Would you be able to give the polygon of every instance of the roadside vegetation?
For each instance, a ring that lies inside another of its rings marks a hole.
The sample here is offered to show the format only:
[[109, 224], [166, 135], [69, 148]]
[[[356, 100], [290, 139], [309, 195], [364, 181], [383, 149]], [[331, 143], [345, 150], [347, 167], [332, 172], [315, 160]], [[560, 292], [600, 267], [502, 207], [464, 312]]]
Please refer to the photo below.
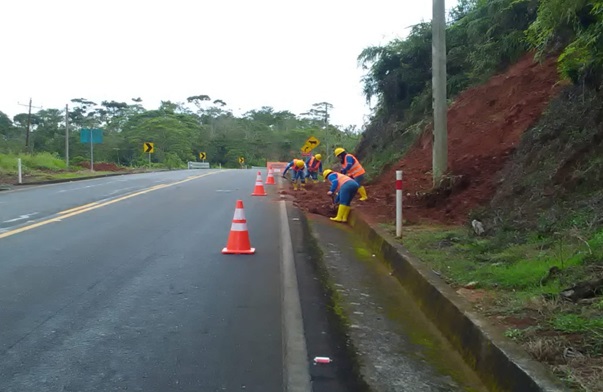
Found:
[[[103, 130], [103, 141], [94, 147], [95, 160], [127, 167], [149, 167], [174, 168], [186, 167], [186, 161], [200, 161], [199, 153], [205, 152], [209, 163], [214, 166], [239, 167], [239, 157], [244, 157], [246, 165], [264, 166], [267, 161], [287, 161], [301, 154], [300, 150], [309, 136], [316, 136], [322, 143], [315, 152], [325, 152], [326, 145], [339, 145], [351, 150], [356, 146], [360, 132], [353, 126], [338, 126], [330, 123], [330, 113], [333, 108], [329, 103], [321, 102], [313, 105], [307, 112], [297, 115], [288, 111], [278, 111], [266, 106], [236, 116], [223, 100], [212, 100], [206, 95], [189, 96], [181, 102], [163, 101], [158, 109], [146, 109], [137, 97], [130, 102], [104, 101], [98, 103], [82, 98], [71, 99], [68, 115], [71, 164], [76, 165], [80, 162], [90, 160], [90, 146], [80, 142], [80, 129], [99, 128]], [[34, 112], [28, 120], [28, 113], [20, 113], [11, 118], [0, 111], [0, 153], [11, 154], [33, 154], [48, 153], [54, 157], [65, 159], [65, 109], [45, 109]], [[153, 142], [155, 147], [149, 164], [149, 155], [142, 151], [145, 142]], [[28, 122], [31, 126], [29, 145], [25, 146]]]
[[571, 232], [545, 238], [532, 234], [517, 235], [510, 238], [503, 235], [477, 237], [470, 228], [421, 226], [408, 226], [404, 232], [402, 243], [478, 309], [503, 328], [507, 337], [518, 342], [536, 359], [549, 364], [555, 373], [573, 390], [598, 391], [603, 389], [602, 367], [603, 363], [603, 297], [595, 295], [596, 277], [603, 278], [603, 229], [586, 238]]
[[79, 164], [73, 165], [67, 170], [65, 161], [54, 154], [49, 153], [27, 154], [4, 154], [0, 153], [0, 185], [4, 184], [6, 185], [18, 183], [18, 160], [20, 157], [22, 164], [22, 177], [24, 183], [51, 180], [67, 179], [108, 174], [118, 171], [130, 172], [133, 169], [120, 167], [101, 162], [98, 163], [99, 170], [92, 172]]

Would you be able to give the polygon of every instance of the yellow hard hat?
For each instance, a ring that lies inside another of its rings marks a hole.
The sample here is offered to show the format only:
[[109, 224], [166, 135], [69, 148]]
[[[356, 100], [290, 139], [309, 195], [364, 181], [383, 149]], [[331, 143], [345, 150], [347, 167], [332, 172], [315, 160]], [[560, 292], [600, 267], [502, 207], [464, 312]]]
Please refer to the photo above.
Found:
[[296, 165], [299, 168], [303, 168], [304, 166], [304, 162], [301, 160], [297, 160]]
[[328, 175], [332, 173], [333, 171], [329, 169], [327, 169], [323, 171], [323, 177], [326, 179]]
[[321, 154], [317, 154], [314, 156], [316, 160], [321, 161], [322, 157]]
[[337, 147], [334, 151], [335, 156], [339, 156], [341, 154], [345, 152], [345, 149], [340, 147], [338, 149]]

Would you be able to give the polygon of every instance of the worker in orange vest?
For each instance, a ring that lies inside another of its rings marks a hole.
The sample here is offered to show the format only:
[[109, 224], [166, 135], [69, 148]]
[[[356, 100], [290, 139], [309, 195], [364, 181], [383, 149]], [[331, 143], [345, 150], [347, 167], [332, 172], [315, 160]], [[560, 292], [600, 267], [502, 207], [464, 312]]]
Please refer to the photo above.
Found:
[[318, 182], [318, 173], [322, 173], [323, 169], [322, 162], [321, 163], [322, 158], [321, 154], [317, 154], [307, 159], [306, 163], [307, 171], [307, 177], [312, 178], [314, 183]]
[[323, 177], [331, 183], [331, 187], [327, 195], [337, 194], [334, 203], [339, 204], [337, 216], [329, 219], [338, 222], [346, 223], [351, 210], [351, 202], [359, 189], [358, 183], [346, 175], [328, 169], [323, 172]]
[[365, 188], [362, 184], [364, 181], [364, 176], [366, 172], [358, 160], [354, 155], [347, 153], [344, 148], [339, 147], [334, 150], [334, 154], [338, 157], [342, 166], [341, 173], [346, 175], [355, 180], [359, 184], [358, 192], [360, 195], [360, 201], [364, 201], [368, 199], [367, 193]]
[[285, 176], [288, 170], [292, 169], [293, 173], [292, 175], [292, 179], [294, 190], [298, 190], [297, 180], [300, 180], [301, 184], [299, 185], [303, 188], [305, 185], [305, 174], [306, 166], [304, 161], [300, 159], [293, 159], [286, 167], [283, 173], [283, 178], [287, 178]]

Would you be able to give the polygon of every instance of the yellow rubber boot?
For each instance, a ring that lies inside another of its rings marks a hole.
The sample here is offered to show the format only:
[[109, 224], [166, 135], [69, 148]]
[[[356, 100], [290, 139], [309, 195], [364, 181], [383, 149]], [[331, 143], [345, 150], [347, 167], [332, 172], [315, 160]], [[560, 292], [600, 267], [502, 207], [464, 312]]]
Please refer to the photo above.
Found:
[[293, 188], [294, 190], [298, 190], [298, 185], [295, 181], [293, 184]]
[[364, 201], [368, 199], [367, 193], [365, 188], [364, 186], [360, 186], [358, 189], [358, 193], [360, 194], [360, 201]]
[[348, 221], [348, 218], [351, 211], [351, 207], [349, 206], [342, 206], [345, 207], [344, 212], [342, 219], [342, 223], [343, 221], [344, 223]]
[[330, 220], [338, 222], [342, 222], [345, 209], [346, 206], [340, 205], [339, 204], [337, 216], [335, 217], [330, 218]]

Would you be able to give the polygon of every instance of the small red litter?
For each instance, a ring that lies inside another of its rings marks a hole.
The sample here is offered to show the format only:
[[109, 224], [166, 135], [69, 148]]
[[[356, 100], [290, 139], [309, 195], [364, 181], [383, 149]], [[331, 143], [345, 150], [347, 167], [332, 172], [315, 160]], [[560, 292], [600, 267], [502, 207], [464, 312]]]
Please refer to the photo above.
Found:
[[332, 359], [328, 357], [315, 357], [314, 359], [314, 363], [317, 364], [327, 364], [332, 362]]

